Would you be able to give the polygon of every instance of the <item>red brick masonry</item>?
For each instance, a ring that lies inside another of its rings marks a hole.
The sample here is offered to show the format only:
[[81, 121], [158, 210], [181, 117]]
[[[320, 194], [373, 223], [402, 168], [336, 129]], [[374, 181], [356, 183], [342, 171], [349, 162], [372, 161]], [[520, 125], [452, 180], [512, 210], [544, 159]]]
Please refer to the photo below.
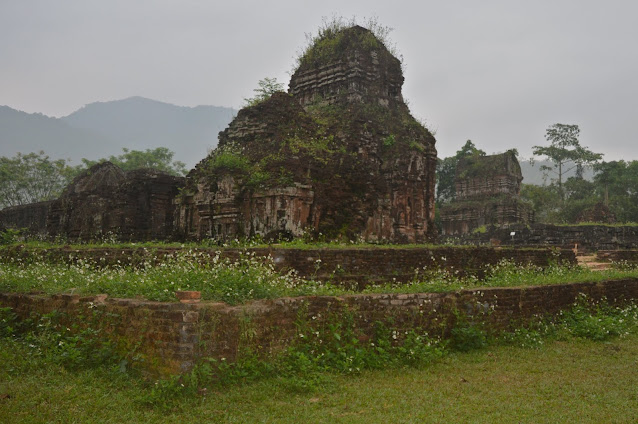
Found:
[[613, 305], [638, 298], [638, 278], [613, 281], [513, 288], [493, 288], [466, 290], [450, 293], [386, 294], [305, 297], [255, 301], [239, 306], [230, 306], [222, 303], [206, 302], [190, 304], [153, 302], [136, 299], [114, 299], [103, 296], [53, 295], [8, 293], [0, 294], [0, 306], [13, 308], [20, 318], [27, 318], [32, 312], [48, 313], [56, 309], [80, 320], [99, 311], [98, 325], [106, 335], [129, 349], [135, 348], [146, 369], [159, 374], [176, 373], [189, 369], [200, 357], [211, 357], [232, 361], [240, 348], [249, 345], [263, 355], [268, 356], [282, 350], [299, 336], [298, 322], [303, 320], [317, 329], [345, 313], [351, 314], [362, 341], [371, 336], [376, 322], [381, 321], [390, 327], [399, 330], [415, 329], [445, 335], [454, 324], [455, 311], [460, 311], [472, 319], [486, 320], [495, 330], [526, 322], [535, 315], [552, 314], [573, 304], [580, 293], [596, 300], [605, 298]]

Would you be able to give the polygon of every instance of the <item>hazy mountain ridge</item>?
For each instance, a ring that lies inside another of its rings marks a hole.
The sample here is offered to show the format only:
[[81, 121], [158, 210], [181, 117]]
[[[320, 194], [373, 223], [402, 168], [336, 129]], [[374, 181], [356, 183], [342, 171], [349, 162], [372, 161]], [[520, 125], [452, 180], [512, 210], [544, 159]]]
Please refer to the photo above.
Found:
[[73, 158], [77, 160], [90, 154], [103, 156], [109, 152], [110, 140], [86, 130], [73, 127], [58, 119], [39, 114], [29, 114], [25, 112], [15, 110], [6, 106], [0, 106], [0, 156], [14, 156], [17, 152], [28, 153], [43, 150], [52, 158]]
[[166, 147], [175, 152], [175, 159], [185, 162], [189, 168], [206, 156], [208, 150], [216, 146], [218, 132], [224, 130], [237, 111], [231, 108], [212, 106], [183, 107], [139, 97], [132, 97], [121, 100], [91, 103], [65, 117], [53, 118], [38, 113], [30, 114], [15, 110], [7, 106], [0, 106], [0, 156], [13, 156], [18, 152], [26, 153], [43, 149], [51, 158], [69, 158], [76, 164], [84, 157], [95, 160], [107, 156], [120, 154], [123, 148], [142, 150], [150, 148]]

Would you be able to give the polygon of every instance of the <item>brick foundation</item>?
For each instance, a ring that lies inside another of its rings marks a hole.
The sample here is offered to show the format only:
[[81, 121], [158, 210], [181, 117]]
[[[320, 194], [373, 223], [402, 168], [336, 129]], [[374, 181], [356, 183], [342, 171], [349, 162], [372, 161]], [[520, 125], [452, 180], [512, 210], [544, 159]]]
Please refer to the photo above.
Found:
[[240, 347], [248, 345], [267, 358], [283, 350], [299, 337], [297, 324], [301, 319], [318, 328], [346, 313], [350, 313], [362, 340], [372, 336], [376, 321], [384, 322], [388, 327], [399, 330], [413, 329], [446, 336], [455, 321], [455, 311], [461, 311], [471, 319], [485, 320], [496, 330], [524, 323], [536, 315], [555, 313], [572, 305], [580, 293], [596, 300], [606, 299], [613, 305], [638, 298], [638, 278], [613, 281], [513, 288], [493, 288], [466, 290], [452, 293], [384, 294], [304, 297], [254, 301], [245, 305], [231, 306], [221, 303], [206, 302], [191, 304], [152, 302], [141, 300], [105, 298], [101, 296], [81, 297], [77, 295], [0, 294], [0, 306], [11, 307], [20, 318], [26, 318], [32, 313], [48, 313], [56, 310], [80, 319], [98, 311], [101, 318], [98, 324], [104, 333], [123, 346], [137, 346], [136, 355], [143, 359], [142, 366], [149, 371], [158, 374], [178, 373], [189, 369], [199, 358], [208, 357], [233, 361]]

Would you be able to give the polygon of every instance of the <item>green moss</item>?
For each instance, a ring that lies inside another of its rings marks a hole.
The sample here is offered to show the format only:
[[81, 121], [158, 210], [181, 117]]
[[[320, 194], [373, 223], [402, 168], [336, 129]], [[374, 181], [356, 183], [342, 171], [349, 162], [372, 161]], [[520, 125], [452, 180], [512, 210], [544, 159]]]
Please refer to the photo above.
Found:
[[463, 179], [470, 178], [474, 178], [484, 176], [491, 176], [501, 174], [507, 174], [521, 176], [521, 171], [514, 151], [511, 150], [501, 154], [486, 156], [481, 152], [477, 152], [460, 160], [457, 166], [457, 178]]

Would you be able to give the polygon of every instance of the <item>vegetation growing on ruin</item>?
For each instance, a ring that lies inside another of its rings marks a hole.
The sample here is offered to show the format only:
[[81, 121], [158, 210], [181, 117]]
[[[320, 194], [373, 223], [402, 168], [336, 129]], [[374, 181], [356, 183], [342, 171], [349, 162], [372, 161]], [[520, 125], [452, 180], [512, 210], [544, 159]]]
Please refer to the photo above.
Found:
[[[313, 103], [305, 107], [317, 124], [334, 132], [335, 129], [346, 132], [369, 134], [374, 138], [375, 142], [379, 142], [379, 154], [385, 158], [391, 158], [406, 154], [406, 150], [410, 150], [425, 154], [426, 148], [419, 140], [428, 140], [433, 136], [424, 125], [413, 117], [405, 106], [400, 106], [396, 109], [373, 103], [357, 103], [327, 104], [322, 99], [318, 99]], [[349, 117], [348, 121], [344, 121], [344, 116]]]
[[323, 63], [343, 59], [351, 46], [355, 45], [368, 51], [378, 50], [384, 48], [401, 61], [404, 61], [389, 36], [393, 28], [381, 25], [376, 18], [365, 19], [360, 25], [370, 31], [363, 32], [346, 30], [358, 25], [356, 17], [349, 20], [338, 16], [330, 18], [324, 17], [322, 23], [315, 33], [306, 33], [306, 46], [301, 49], [296, 58], [296, 69], [304, 65]]
[[[515, 161], [517, 154], [516, 148], [507, 151], [502, 155], [496, 155], [486, 156], [479, 150], [474, 151], [471, 155], [461, 157], [457, 163], [457, 176], [462, 179], [468, 178], [485, 177], [497, 174], [501, 172], [512, 173], [516, 174], [520, 172], [520, 167]], [[516, 169], [511, 169], [515, 164]]]
[[258, 82], [258, 88], [253, 89], [254, 95], [252, 98], [244, 98], [244, 106], [247, 107], [255, 106], [265, 101], [271, 97], [274, 93], [279, 92], [284, 92], [283, 83], [279, 83], [276, 78], [272, 78], [266, 77]]
[[213, 173], [224, 172], [229, 172], [248, 173], [251, 169], [251, 165], [246, 157], [241, 154], [240, 149], [232, 148], [235, 146], [228, 146], [225, 148], [219, 149], [211, 158], [208, 164], [208, 168]]

